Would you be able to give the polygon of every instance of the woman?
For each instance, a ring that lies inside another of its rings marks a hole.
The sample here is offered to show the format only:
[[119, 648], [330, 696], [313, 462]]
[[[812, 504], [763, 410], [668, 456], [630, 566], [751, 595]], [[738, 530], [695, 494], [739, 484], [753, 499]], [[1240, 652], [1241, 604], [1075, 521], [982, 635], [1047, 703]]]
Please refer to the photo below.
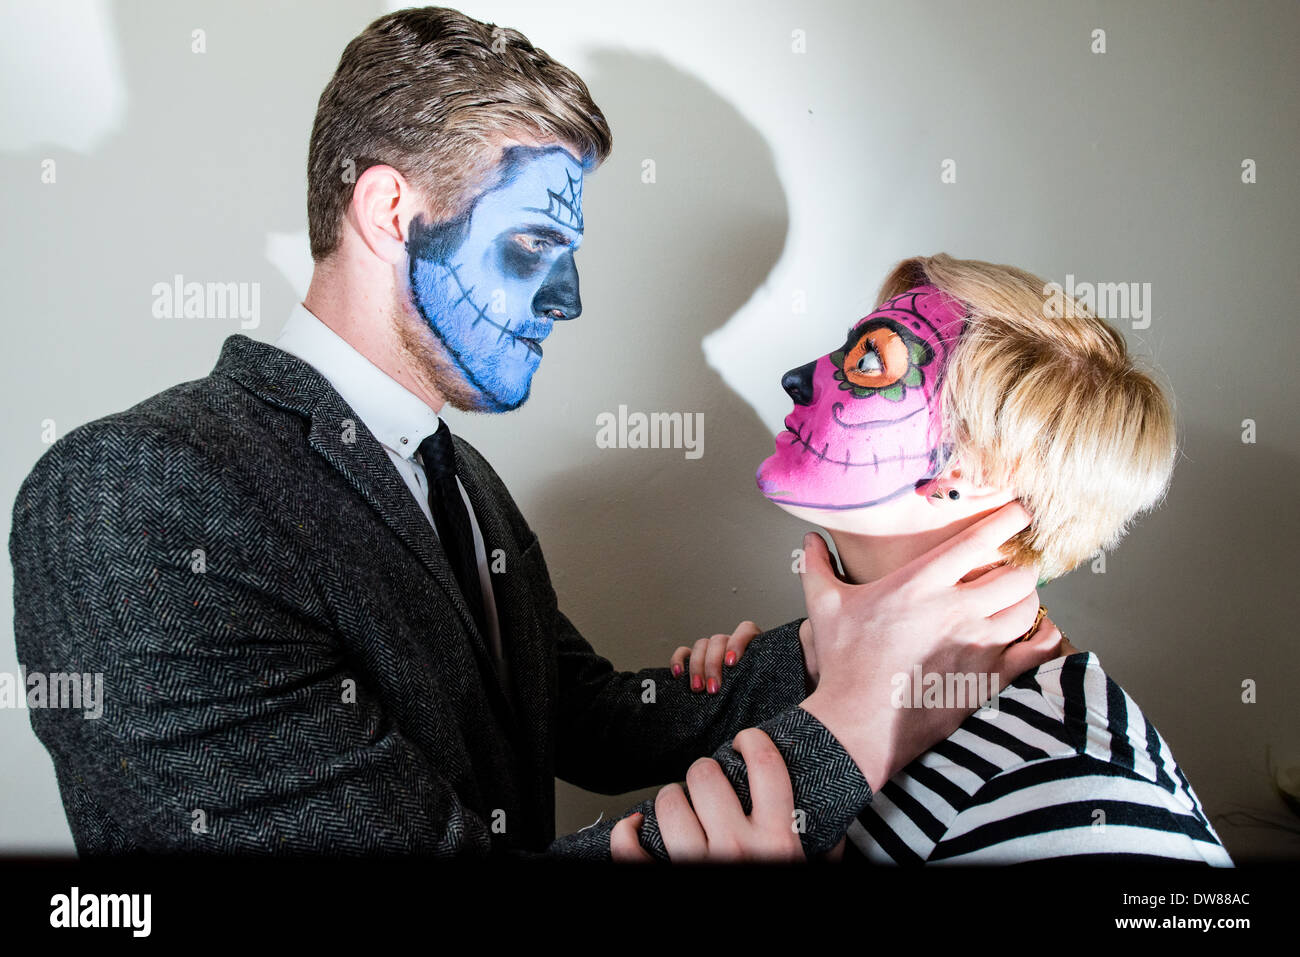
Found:
[[[831, 532], [847, 579], [857, 582], [879, 579], [1013, 498], [1021, 500], [1035, 518], [1012, 542], [1008, 562], [1038, 567], [1041, 579], [1056, 578], [1119, 541], [1132, 519], [1161, 501], [1169, 481], [1177, 448], [1171, 401], [1149, 375], [1136, 367], [1120, 334], [1032, 274], [1014, 268], [940, 256], [905, 260], [885, 279], [875, 312], [855, 323], [835, 351], [785, 374], [781, 383], [796, 404], [771, 456], [757, 470], [758, 488], [778, 506]], [[1021, 677], [881, 788], [850, 830], [846, 857], [880, 863], [1008, 863], [1069, 857], [1178, 860], [1231, 867], [1231, 861], [1165, 741], [1095, 657], [1062, 641], [1061, 656]], [[696, 687], [702, 686], [706, 658], [713, 683], [720, 661], [734, 662], [755, 630], [743, 628], [734, 636], [720, 636], [674, 655], [675, 668], [689, 655]], [[922, 705], [935, 686], [901, 674], [896, 683], [898, 706]]]

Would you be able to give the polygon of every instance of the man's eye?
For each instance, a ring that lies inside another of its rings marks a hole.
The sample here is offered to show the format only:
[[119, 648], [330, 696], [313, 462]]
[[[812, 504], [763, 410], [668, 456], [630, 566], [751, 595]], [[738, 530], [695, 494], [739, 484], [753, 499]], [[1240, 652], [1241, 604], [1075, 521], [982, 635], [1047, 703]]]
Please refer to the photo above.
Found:
[[534, 235], [521, 233], [515, 236], [515, 241], [526, 251], [534, 254], [542, 252], [550, 246], [549, 240]]

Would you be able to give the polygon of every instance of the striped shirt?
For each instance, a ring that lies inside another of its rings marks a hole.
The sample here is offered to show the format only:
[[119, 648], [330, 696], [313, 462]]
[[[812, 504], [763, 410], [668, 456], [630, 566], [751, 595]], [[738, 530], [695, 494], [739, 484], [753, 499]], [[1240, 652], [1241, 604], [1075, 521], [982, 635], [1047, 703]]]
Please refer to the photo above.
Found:
[[1168, 745], [1124, 690], [1106, 675], [1094, 654], [1081, 653], [1059, 658], [1021, 676], [998, 695], [995, 708], [980, 708], [947, 738], [889, 780], [849, 829], [845, 859], [883, 864], [1002, 864], [1065, 858], [1121, 861], [1174, 861], [1230, 867], [1232, 862]]

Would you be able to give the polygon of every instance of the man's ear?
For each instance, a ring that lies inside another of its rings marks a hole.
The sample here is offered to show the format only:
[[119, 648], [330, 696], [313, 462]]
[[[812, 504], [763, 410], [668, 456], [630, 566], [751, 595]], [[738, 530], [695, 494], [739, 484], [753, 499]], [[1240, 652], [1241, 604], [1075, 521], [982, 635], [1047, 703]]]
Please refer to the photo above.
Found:
[[400, 264], [406, 254], [407, 225], [418, 207], [415, 190], [403, 176], [393, 167], [381, 164], [369, 167], [357, 178], [345, 220], [371, 254], [392, 265]]

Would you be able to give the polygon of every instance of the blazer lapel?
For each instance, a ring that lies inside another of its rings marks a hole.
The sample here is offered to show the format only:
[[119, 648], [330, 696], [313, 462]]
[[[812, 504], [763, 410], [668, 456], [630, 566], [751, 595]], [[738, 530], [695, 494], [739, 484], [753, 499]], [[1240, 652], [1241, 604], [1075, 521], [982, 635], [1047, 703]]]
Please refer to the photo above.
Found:
[[482, 533], [490, 564], [495, 550], [505, 559], [503, 573], [492, 575], [492, 586], [513, 698], [520, 717], [520, 729], [528, 735], [535, 761], [539, 759], [551, 722], [548, 683], [552, 664], [548, 645], [539, 633], [534, 584], [524, 573], [525, 566], [517, 541], [504, 516], [506, 506], [493, 495], [489, 477], [483, 473], [475, 458], [464, 454], [458, 449], [458, 471]]
[[[310, 419], [309, 445], [344, 477], [423, 563], [457, 612], [463, 630], [469, 635], [485, 675], [495, 676], [496, 669], [484, 637], [460, 592], [452, 570], [426, 518], [380, 444], [325, 378], [307, 363], [275, 347], [237, 334], [227, 339], [214, 373], [226, 374], [273, 404], [299, 412]], [[500, 691], [498, 680], [486, 682]], [[503, 694], [498, 694], [500, 701], [510, 708]]]

